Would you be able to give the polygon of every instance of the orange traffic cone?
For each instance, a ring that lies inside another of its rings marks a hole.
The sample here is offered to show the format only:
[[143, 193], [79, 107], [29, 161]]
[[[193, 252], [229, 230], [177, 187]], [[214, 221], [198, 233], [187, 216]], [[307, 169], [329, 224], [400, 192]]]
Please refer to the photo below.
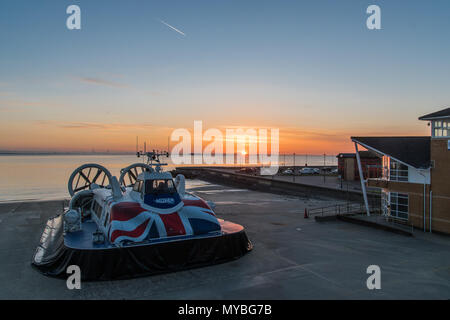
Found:
[[309, 217], [308, 216], [307, 210], [305, 207], [304, 216], [305, 219]]

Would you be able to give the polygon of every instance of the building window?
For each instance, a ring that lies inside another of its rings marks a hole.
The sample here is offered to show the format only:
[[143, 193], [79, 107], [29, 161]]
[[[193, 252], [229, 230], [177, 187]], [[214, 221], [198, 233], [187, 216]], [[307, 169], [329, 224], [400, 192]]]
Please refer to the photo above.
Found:
[[408, 219], [408, 214], [409, 198], [408, 194], [399, 193], [393, 192], [382, 192], [382, 210], [384, 215], [398, 218], [403, 219]]
[[438, 138], [443, 137], [448, 138], [446, 137], [450, 137], [450, 121], [448, 120], [439, 120], [437, 121], [433, 121], [433, 128], [432, 133], [433, 137], [437, 137]]
[[394, 181], [408, 182], [408, 166], [405, 165], [395, 161], [393, 161], [391, 159], [390, 163], [389, 178], [390, 176], [389, 180]]

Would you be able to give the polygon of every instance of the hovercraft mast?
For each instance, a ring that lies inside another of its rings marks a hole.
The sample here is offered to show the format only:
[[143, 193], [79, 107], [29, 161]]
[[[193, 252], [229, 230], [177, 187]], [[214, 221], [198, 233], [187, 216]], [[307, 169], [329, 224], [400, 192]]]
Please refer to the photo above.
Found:
[[150, 152], [143, 151], [139, 151], [135, 153], [138, 158], [142, 156], [143, 158], [143, 162], [146, 162], [147, 165], [154, 167], [155, 172], [161, 172], [162, 170], [161, 166], [165, 166], [169, 164], [167, 163], [161, 163], [160, 158], [162, 156], [169, 157], [169, 151], [164, 151], [154, 150]]

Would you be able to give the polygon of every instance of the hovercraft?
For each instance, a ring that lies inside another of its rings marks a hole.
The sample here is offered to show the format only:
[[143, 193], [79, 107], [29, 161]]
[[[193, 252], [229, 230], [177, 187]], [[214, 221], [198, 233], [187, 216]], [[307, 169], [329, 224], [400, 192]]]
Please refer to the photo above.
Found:
[[252, 249], [252, 245], [246, 235], [244, 228], [240, 225], [217, 218], [213, 210], [214, 204], [186, 191], [184, 175], [178, 175], [173, 179], [171, 173], [163, 171], [159, 158], [169, 154], [152, 151], [136, 153], [147, 158], [146, 163], [136, 163], [122, 169], [119, 180], [104, 167], [97, 164], [85, 164], [76, 169], [69, 178], [68, 187], [71, 198], [69, 205], [62, 213], [48, 220], [32, 260], [32, 265], [43, 274], [54, 277], [67, 278], [67, 267], [75, 265], [80, 268], [82, 280], [103, 280], [124, 279], [176, 271], [220, 263], [239, 258]]

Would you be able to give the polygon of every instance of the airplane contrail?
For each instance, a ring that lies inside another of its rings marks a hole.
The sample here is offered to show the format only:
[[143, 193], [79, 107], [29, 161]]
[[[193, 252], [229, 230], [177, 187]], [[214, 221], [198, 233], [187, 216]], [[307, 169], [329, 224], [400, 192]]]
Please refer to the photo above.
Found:
[[179, 33], [184, 36], [186, 36], [185, 33], [184, 33], [176, 28], [167, 23], [162, 20], [158, 19], [158, 21], [159, 21], [173, 30]]

